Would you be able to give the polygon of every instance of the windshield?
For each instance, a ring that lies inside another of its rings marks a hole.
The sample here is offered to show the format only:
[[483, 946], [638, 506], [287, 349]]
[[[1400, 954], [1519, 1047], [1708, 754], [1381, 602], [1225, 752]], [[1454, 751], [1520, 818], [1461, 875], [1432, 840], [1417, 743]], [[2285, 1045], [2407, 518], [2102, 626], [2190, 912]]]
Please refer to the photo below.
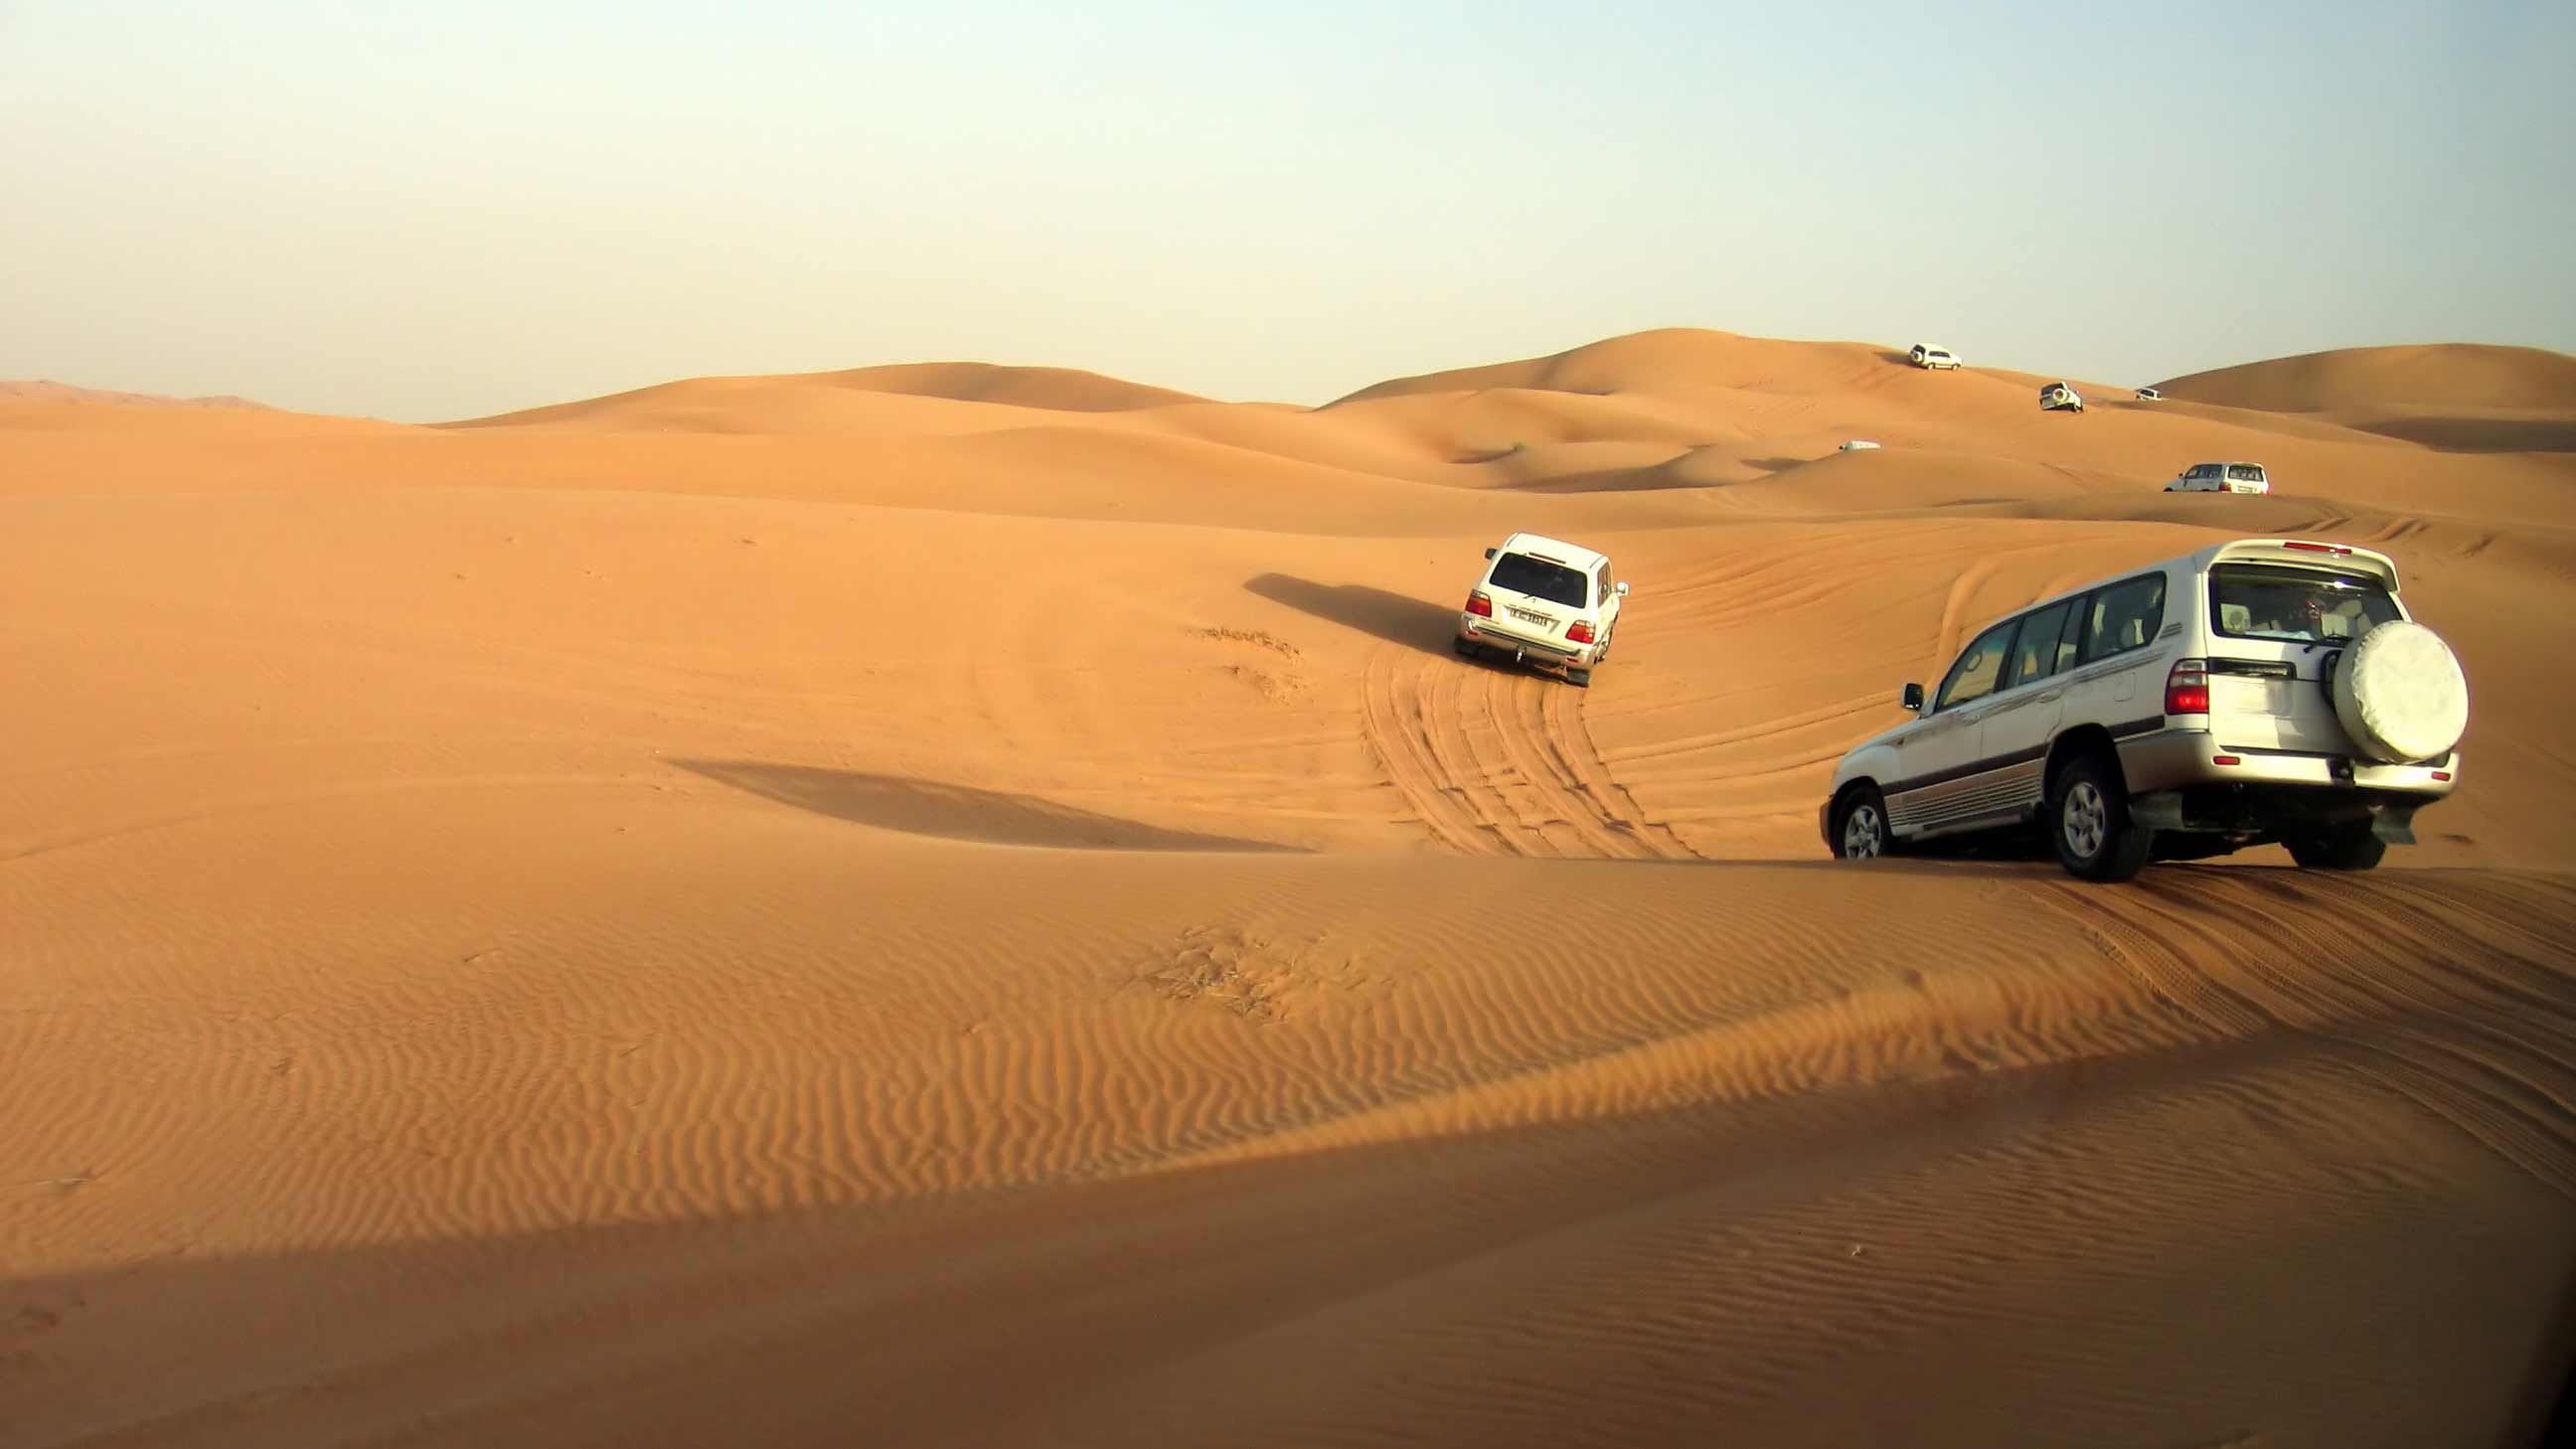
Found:
[[2222, 564], [2212, 570], [2210, 593], [2213, 627], [2225, 637], [2307, 643], [2354, 640], [2378, 625], [2400, 617], [2393, 597], [2379, 581], [2362, 575], [2272, 565]]
[[1504, 553], [1497, 558], [1489, 578], [1491, 586], [1527, 595], [1553, 603], [1579, 609], [1586, 604], [1586, 576], [1578, 570], [1520, 553]]

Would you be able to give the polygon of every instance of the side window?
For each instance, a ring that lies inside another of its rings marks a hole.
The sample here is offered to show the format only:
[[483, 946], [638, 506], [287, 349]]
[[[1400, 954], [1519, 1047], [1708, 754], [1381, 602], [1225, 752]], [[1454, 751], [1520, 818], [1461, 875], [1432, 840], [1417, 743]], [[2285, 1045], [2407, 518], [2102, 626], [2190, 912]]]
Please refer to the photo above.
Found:
[[2195, 466], [2190, 470], [2189, 477], [2198, 480], [2206, 480], [2212, 477], [2214, 471], [2211, 465], [2204, 464]]
[[2060, 667], [2061, 642], [2067, 618], [2073, 606], [2070, 600], [2025, 615], [2010, 656], [2010, 670], [2002, 687], [2008, 689], [2048, 677]]
[[1935, 713], [1984, 698], [1994, 692], [2002, 675], [2006, 655], [2019, 620], [2012, 620], [1994, 627], [1978, 637], [1959, 658], [1943, 681], [1935, 703]]
[[2142, 647], [2154, 638], [2161, 625], [2164, 608], [2165, 580], [2161, 573], [2121, 582], [2096, 591], [2089, 599], [2089, 613], [2082, 635], [2081, 659], [2088, 662]]
[[1606, 606], [1612, 596], [1613, 586], [1612, 571], [1609, 561], [1605, 560], [1599, 565], [1596, 576], [1596, 584], [1595, 607]]
[[2081, 635], [2090, 617], [2090, 597], [2070, 601], [2070, 606], [2057, 646], [2056, 672], [2073, 668], [2078, 661]]

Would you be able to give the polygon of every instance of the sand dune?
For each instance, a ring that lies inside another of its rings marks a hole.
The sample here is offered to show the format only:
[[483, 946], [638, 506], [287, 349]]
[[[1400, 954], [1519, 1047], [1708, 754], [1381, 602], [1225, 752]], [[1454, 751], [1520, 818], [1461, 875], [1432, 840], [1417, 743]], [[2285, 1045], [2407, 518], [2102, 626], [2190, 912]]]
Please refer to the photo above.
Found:
[[[2260, 363], [2192, 400], [2041, 416], [2020, 373], [1921, 374], [1885, 348], [1670, 331], [1367, 388], [1322, 409], [1222, 404], [1068, 371], [942, 366], [690, 381], [449, 426], [0, 398], [0, 1027], [0, 1445], [440, 1444], [2501, 1444], [2528, 1441], [2576, 1332], [2576, 749], [2575, 511], [2574, 404], [2496, 383], [2485, 350]], [[2271, 849], [2100, 890], [2010, 857], [1851, 867], [1823, 860], [1813, 813], [1833, 762], [1989, 618], [2069, 584], [2245, 531], [2368, 541], [2399, 559], [2413, 607], [2463, 655], [2476, 700], [2460, 792], [2374, 877], [2308, 875]], [[1446, 635], [1483, 546], [1516, 526], [1597, 542], [1635, 587], [1617, 655], [1588, 691], [1453, 658]], [[2274, 497], [2165, 495], [2190, 461], [2266, 460]]]
[[[795, 397], [810, 409], [833, 394], [863, 394], [992, 405], [1049, 412], [1105, 413], [1204, 401], [1191, 395], [1072, 369], [997, 366], [975, 362], [887, 366], [795, 375], [692, 379], [599, 398], [448, 424], [459, 428], [578, 422], [619, 426], [709, 426], [718, 431], [783, 431], [809, 421], [810, 415], [799, 411], [787, 422], [774, 407], [776, 398]], [[862, 411], [853, 416], [862, 422], [885, 416]]]
[[250, 409], [264, 409], [268, 405], [231, 395], [180, 397], [89, 388], [43, 380], [0, 380], [0, 401], [24, 401], [97, 405]]
[[2576, 357], [2535, 348], [2466, 344], [2443, 344], [2335, 350], [2251, 363], [2178, 377], [2160, 385], [2169, 396], [2241, 408], [2288, 412], [2327, 412], [2371, 408], [2468, 408], [2576, 410]]

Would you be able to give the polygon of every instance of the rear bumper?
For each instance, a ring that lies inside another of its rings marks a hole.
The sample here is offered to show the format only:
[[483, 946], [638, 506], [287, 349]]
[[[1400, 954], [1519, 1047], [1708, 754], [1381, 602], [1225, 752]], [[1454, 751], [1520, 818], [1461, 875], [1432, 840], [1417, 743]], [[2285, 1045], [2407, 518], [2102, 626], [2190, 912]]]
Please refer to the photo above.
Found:
[[[2279, 839], [2306, 830], [2364, 825], [2388, 841], [2413, 844], [2412, 820], [2417, 811], [2446, 797], [2456, 785], [2458, 753], [2431, 765], [2382, 765], [2325, 755], [2256, 751], [2216, 745], [2205, 730], [2166, 730], [2119, 745], [2134, 820], [2155, 830], [2224, 838], [2240, 843]], [[2236, 758], [2236, 765], [2217, 764], [2219, 758]]]
[[1461, 639], [1491, 650], [1512, 652], [1528, 662], [1559, 667], [1587, 665], [1595, 656], [1598, 646], [1578, 646], [1564, 641], [1530, 637], [1499, 626], [1486, 617], [1461, 613], [1458, 632]]
[[[2390, 765], [2319, 754], [2223, 747], [2204, 729], [2167, 729], [2121, 741], [2118, 747], [2125, 778], [2132, 794], [2209, 785], [2262, 785], [2403, 793], [2427, 802], [2447, 796], [2455, 788], [2460, 763], [2456, 750], [2440, 762], [2423, 765]], [[2219, 765], [2219, 758], [2234, 758], [2238, 764]]]

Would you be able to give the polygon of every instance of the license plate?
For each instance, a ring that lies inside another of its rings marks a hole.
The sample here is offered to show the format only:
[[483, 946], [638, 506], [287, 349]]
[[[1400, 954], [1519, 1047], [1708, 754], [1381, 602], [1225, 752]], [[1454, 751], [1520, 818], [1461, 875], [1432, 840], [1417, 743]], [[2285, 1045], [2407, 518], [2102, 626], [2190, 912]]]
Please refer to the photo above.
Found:
[[1516, 608], [1511, 608], [1507, 611], [1519, 619], [1532, 623], [1545, 625], [1554, 623], [1551, 617], [1540, 613]]

